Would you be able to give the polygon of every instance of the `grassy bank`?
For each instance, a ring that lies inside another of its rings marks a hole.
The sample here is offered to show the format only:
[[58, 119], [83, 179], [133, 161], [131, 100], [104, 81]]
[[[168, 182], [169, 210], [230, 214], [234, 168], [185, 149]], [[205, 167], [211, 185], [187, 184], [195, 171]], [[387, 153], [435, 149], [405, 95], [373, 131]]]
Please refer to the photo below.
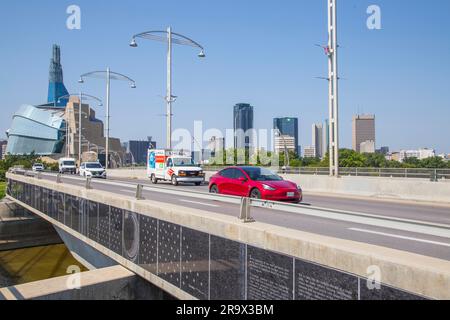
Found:
[[4, 198], [5, 194], [6, 186], [6, 182], [0, 182], [0, 200]]

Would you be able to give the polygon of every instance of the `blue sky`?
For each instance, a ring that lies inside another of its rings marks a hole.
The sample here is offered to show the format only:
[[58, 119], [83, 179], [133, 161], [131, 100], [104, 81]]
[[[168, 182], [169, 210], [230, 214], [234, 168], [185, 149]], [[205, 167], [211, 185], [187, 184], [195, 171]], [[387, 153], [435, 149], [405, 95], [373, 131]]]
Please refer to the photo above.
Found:
[[[112, 91], [112, 134], [124, 140], [141, 139], [152, 136], [162, 144], [165, 130], [164, 102], [159, 96], [165, 95], [166, 49], [162, 43], [141, 40], [139, 49], [132, 49], [128, 45], [132, 34], [143, 31], [164, 29], [170, 25], [178, 32], [191, 37], [206, 47], [207, 59], [199, 60], [193, 48], [176, 46], [174, 56], [174, 92], [179, 98], [174, 107], [174, 127], [193, 128], [194, 120], [203, 120], [205, 128], [232, 128], [232, 106], [239, 102], [248, 102], [255, 106], [257, 128], [271, 128], [273, 117], [291, 116], [300, 117], [300, 138], [302, 146], [311, 145], [311, 124], [327, 118], [327, 83], [313, 78], [327, 75], [327, 57], [314, 44], [327, 42], [326, 0], [289, 0], [271, 1], [253, 0], [127, 1], [43, 0], [39, 1], [1, 1], [0, 34], [3, 44], [0, 51], [0, 92], [1, 96], [0, 137], [10, 125], [12, 115], [22, 103], [38, 104], [46, 101], [49, 59], [53, 42], [61, 45], [65, 82], [70, 92], [79, 92], [78, 78], [81, 73], [110, 67], [115, 71], [127, 74], [137, 81], [138, 89], [132, 90], [124, 83], [114, 81]], [[341, 139], [343, 147], [351, 147], [351, 117], [357, 113], [375, 113], [377, 117], [377, 146], [388, 145], [390, 149], [432, 147], [441, 152], [450, 152], [450, 98], [448, 94], [450, 86], [450, 31], [449, 19], [450, 5], [449, 0], [370, 0], [339, 0], [340, 63], [341, 83]], [[366, 26], [366, 8], [372, 4], [380, 5], [382, 12], [382, 30], [369, 31]], [[66, 29], [66, 8], [72, 4], [80, 5], [82, 12], [82, 30]], [[91, 78], [83, 87], [86, 92], [104, 98], [104, 83]], [[104, 118], [104, 109], [96, 107], [100, 118]]]

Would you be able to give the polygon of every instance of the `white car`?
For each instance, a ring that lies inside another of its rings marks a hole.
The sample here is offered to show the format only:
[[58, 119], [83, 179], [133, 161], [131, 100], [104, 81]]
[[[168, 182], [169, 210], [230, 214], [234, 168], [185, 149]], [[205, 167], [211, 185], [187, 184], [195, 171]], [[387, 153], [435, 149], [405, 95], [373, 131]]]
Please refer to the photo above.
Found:
[[106, 171], [103, 167], [99, 162], [86, 162], [88, 163], [83, 163], [81, 164], [79, 172], [80, 176], [86, 177], [97, 178], [101, 178], [105, 179], [107, 178]]
[[35, 163], [34, 165], [33, 163], [32, 170], [34, 172], [40, 172], [44, 171], [44, 165], [39, 163]]

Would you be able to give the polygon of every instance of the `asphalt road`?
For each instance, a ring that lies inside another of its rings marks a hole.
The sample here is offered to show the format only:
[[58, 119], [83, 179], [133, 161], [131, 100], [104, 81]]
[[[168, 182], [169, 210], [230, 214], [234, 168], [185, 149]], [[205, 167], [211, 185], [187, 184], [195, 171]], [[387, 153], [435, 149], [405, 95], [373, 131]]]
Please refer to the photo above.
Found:
[[[358, 223], [296, 213], [260, 208], [251, 208], [252, 215], [257, 221], [327, 236], [372, 244], [447, 260], [450, 260], [450, 237], [430, 235], [420, 229], [414, 231], [373, 225], [369, 223]], [[357, 199], [311, 195], [306, 195], [302, 206], [306, 209], [310, 206], [358, 212], [404, 219], [416, 220], [430, 223], [450, 225], [450, 207], [425, 205], [421, 205], [413, 203], [399, 203], [387, 201]], [[204, 199], [184, 194], [176, 197], [164, 190], [174, 191], [179, 190], [191, 192], [207, 193], [207, 186], [182, 186], [174, 187], [169, 184], [162, 183], [157, 185], [159, 189], [146, 190], [144, 185], [155, 187], [148, 181], [143, 181], [120, 179], [112, 180], [92, 180], [93, 188], [132, 197], [135, 195], [136, 183], [144, 184], [143, 196], [149, 200], [171, 203], [175, 205], [189, 207], [237, 217], [239, 213], [239, 205]], [[65, 175], [62, 182], [77, 185], [84, 185], [84, 179]], [[55, 176], [45, 174], [43, 178], [55, 180]]]

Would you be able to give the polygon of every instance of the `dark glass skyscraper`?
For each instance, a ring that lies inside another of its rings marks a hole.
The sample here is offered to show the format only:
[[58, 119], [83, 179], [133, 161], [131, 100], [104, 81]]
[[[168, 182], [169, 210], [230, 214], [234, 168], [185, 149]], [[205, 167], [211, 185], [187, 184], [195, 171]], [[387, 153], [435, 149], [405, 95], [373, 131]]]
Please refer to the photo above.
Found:
[[249, 104], [240, 103], [234, 106], [234, 110], [233, 125], [235, 134], [235, 138], [234, 145], [235, 149], [250, 149], [252, 142], [253, 138], [254, 120], [254, 107]]
[[62, 99], [59, 102], [58, 99], [69, 94], [63, 82], [63, 72], [61, 62], [61, 56], [60, 47], [54, 44], [53, 49], [53, 55], [50, 63], [49, 72], [48, 103], [58, 107], [65, 107], [69, 99]]
[[150, 141], [153, 139], [149, 138], [148, 140], [144, 141], [129, 141], [128, 146], [129, 151], [133, 158], [132, 161], [133, 164], [144, 164], [148, 161], [147, 160], [148, 149], [151, 148], [153, 149], [157, 147], [155, 141]]
[[282, 135], [293, 137], [295, 138], [295, 142], [296, 150], [297, 154], [300, 154], [299, 135], [298, 118], [291, 118], [288, 117], [284, 118], [275, 118], [274, 121], [274, 130], [278, 130], [280, 131]]

